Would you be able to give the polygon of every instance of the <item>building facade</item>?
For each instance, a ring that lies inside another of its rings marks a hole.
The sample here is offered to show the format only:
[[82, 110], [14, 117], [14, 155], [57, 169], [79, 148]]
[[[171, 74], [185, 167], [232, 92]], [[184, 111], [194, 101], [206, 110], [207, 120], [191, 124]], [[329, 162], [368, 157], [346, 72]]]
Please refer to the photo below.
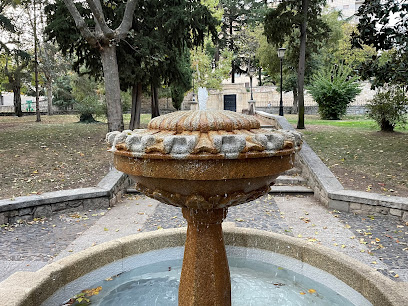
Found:
[[[359, 8], [364, 2], [364, 0], [327, 0], [327, 4], [329, 7], [342, 12], [342, 16], [344, 19], [352, 17], [356, 14]], [[353, 17], [353, 21], [356, 21], [355, 17], [354, 19]]]

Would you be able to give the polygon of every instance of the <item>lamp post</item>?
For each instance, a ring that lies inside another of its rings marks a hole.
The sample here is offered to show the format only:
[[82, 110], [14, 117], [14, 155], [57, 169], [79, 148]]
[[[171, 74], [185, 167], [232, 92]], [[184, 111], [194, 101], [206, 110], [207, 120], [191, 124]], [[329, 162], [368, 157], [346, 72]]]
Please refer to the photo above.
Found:
[[255, 113], [255, 102], [253, 98], [253, 95], [252, 80], [255, 73], [256, 72], [254, 67], [251, 65], [251, 61], [250, 63], [249, 61], [248, 74], [250, 78], [250, 92], [251, 96], [250, 97], [250, 101], [248, 101], [249, 107], [249, 113], [250, 115], [254, 115]]
[[284, 55], [286, 48], [279, 48], [278, 51], [278, 56], [280, 60], [280, 100], [279, 111], [279, 115], [282, 116], [284, 115], [283, 108], [283, 98], [282, 81], [282, 67]]
[[190, 103], [190, 110], [198, 110], [198, 104], [195, 97], [194, 84], [194, 75], [195, 77], [194, 73], [192, 79], [193, 90], [192, 97], [192, 101]]

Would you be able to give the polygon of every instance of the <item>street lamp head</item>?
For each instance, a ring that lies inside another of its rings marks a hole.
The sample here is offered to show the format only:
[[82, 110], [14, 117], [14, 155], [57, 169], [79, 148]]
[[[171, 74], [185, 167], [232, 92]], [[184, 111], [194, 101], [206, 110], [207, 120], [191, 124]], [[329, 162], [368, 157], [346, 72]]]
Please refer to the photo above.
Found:
[[255, 73], [255, 67], [251, 66], [248, 68], [248, 75], [251, 77], [253, 77]]
[[278, 52], [278, 57], [282, 59], [284, 58], [284, 53], [285, 55], [286, 48], [279, 48], [277, 54]]

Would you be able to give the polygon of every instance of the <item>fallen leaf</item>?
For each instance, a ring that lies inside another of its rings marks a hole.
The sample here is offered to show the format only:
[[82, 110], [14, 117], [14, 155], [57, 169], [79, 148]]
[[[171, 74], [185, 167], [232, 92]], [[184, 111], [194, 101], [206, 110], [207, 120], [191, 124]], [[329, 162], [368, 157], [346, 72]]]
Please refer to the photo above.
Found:
[[316, 293], [316, 290], [314, 289], [310, 289], [307, 291], [311, 294]]

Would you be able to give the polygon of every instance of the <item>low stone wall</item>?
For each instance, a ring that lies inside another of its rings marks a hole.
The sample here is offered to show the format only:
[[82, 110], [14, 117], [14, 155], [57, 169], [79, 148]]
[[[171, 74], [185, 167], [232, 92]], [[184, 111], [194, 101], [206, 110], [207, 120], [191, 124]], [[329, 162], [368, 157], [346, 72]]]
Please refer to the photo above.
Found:
[[[349, 105], [347, 108], [346, 114], [349, 115], [363, 115], [367, 114], [367, 107], [364, 105]], [[272, 114], [278, 114], [279, 112], [279, 107], [277, 106], [266, 107], [264, 106], [256, 106], [257, 111], [260, 111]], [[305, 106], [305, 114], [310, 115], [317, 115], [318, 113], [318, 106], [316, 105], [314, 106]], [[284, 114], [292, 114], [292, 107], [290, 106], [283, 106]]]
[[[332, 209], [342, 211], [366, 214], [373, 213], [387, 214], [399, 217], [408, 222], [408, 198], [382, 195], [360, 191], [346, 190], [344, 188], [334, 175], [304, 140], [301, 151], [296, 155], [296, 162], [301, 169], [304, 177], [307, 181], [308, 186], [313, 189], [315, 197], [326, 206]], [[271, 120], [274, 125], [287, 130], [295, 130], [284, 117], [274, 115], [260, 111], [255, 115]]]
[[46, 217], [59, 213], [65, 213], [105, 208], [112, 206], [121, 198], [124, 189], [129, 186], [130, 180], [127, 175], [116, 170], [111, 170], [99, 183], [96, 187], [83, 188], [44, 193], [40, 195], [25, 196], [12, 199], [6, 199], [0, 200], [0, 224], [13, 223], [19, 220], [32, 220], [33, 218]]

